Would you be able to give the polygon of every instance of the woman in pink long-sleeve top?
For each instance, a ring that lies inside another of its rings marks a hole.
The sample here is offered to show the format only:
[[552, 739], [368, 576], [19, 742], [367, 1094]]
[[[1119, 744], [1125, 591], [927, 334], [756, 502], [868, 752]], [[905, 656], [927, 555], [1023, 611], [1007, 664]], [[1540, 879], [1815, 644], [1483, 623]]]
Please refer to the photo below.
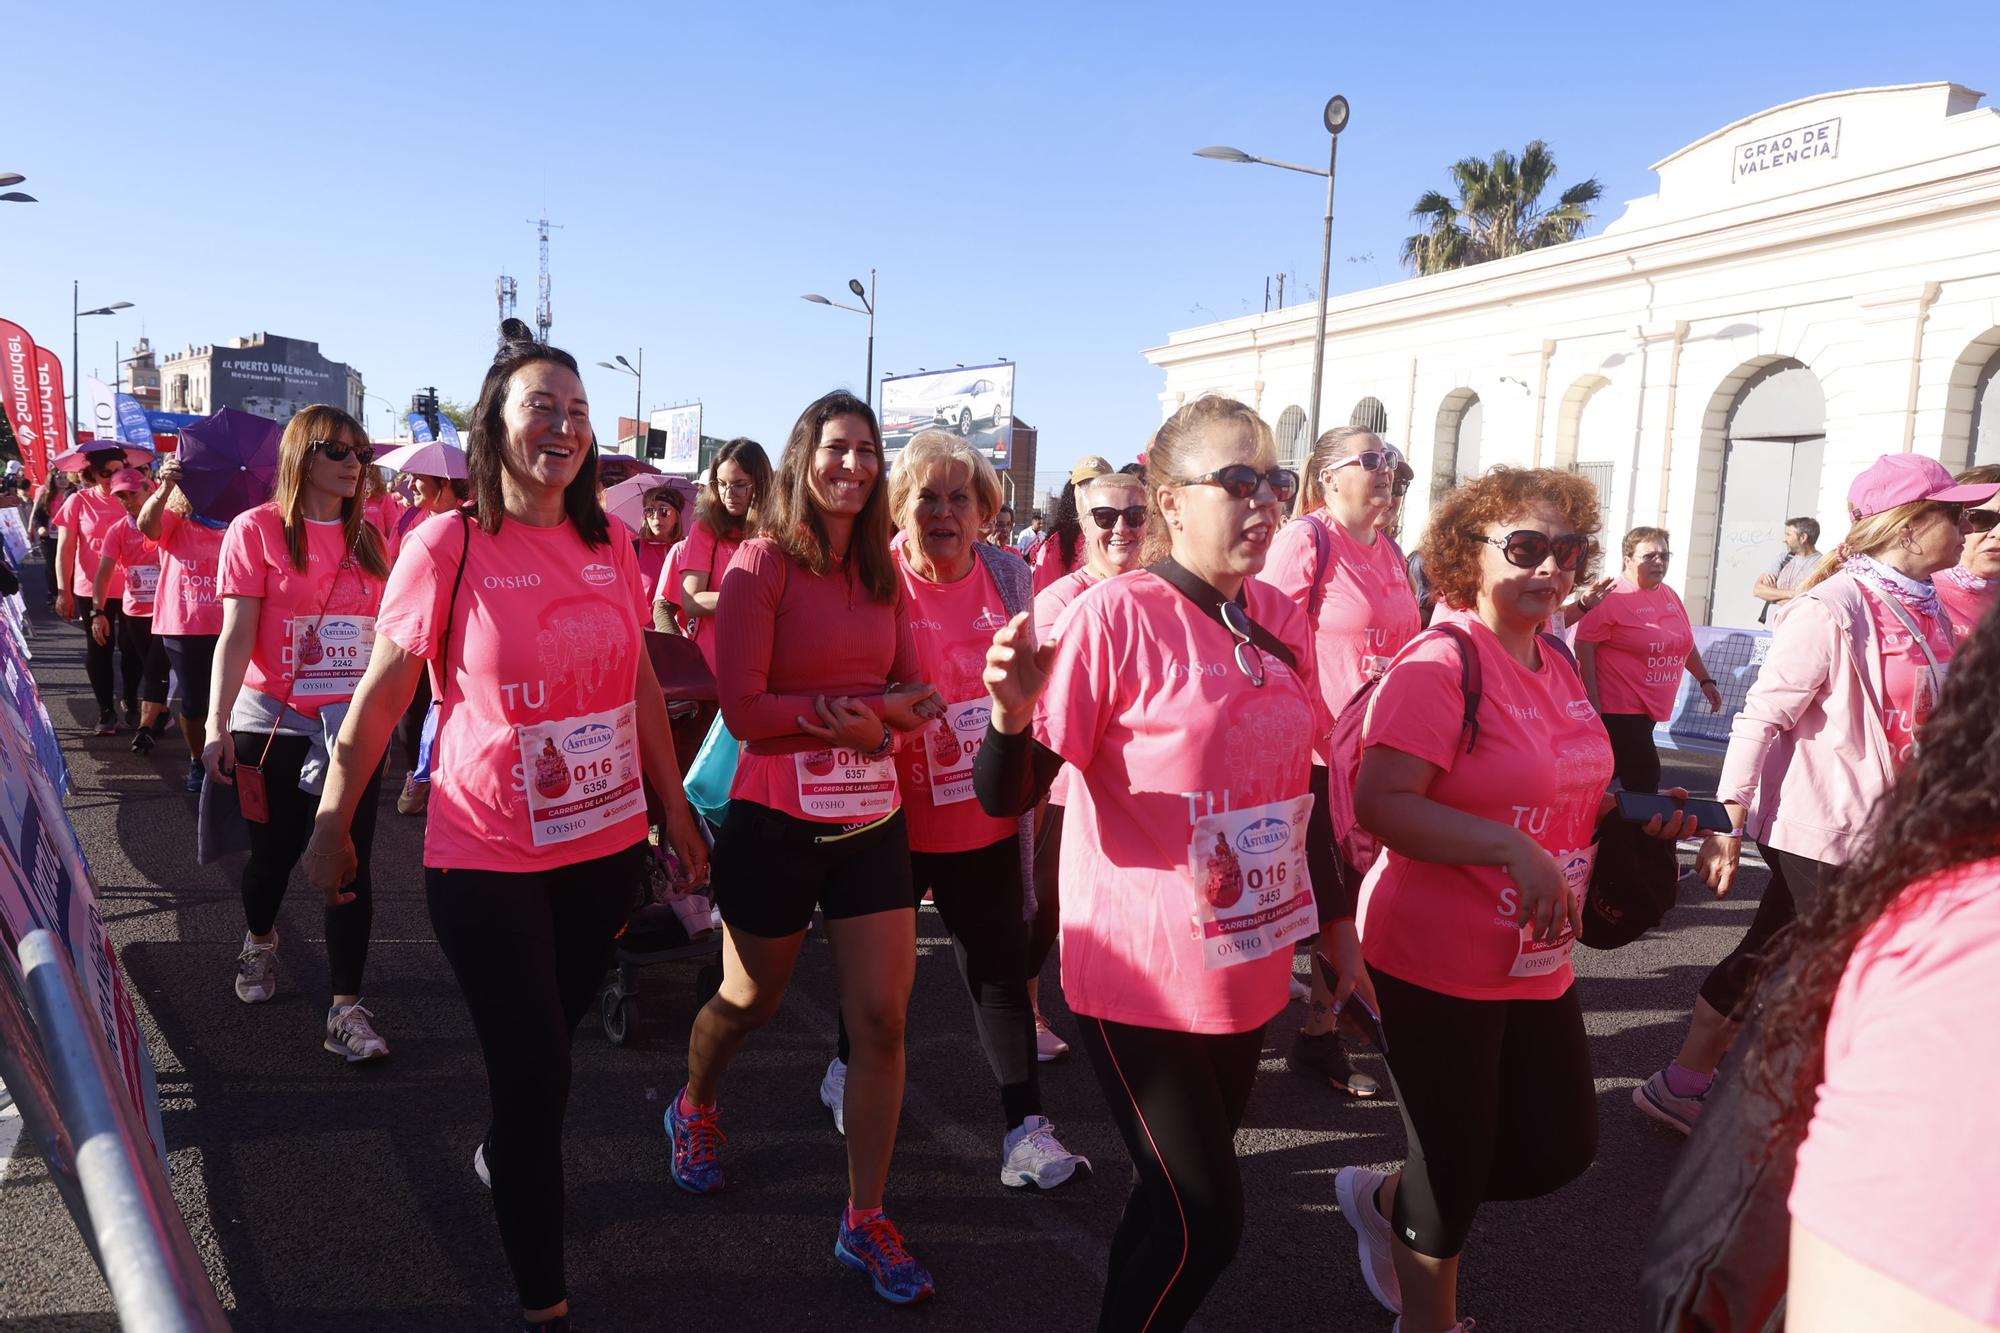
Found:
[[742, 545], [722, 577], [717, 615], [717, 669], [723, 718], [743, 749], [712, 863], [727, 945], [723, 985], [697, 1018], [690, 1038], [689, 1080], [665, 1113], [675, 1183], [687, 1192], [710, 1195], [723, 1187], [717, 1102], [723, 1073], [742, 1043], [778, 1010], [815, 907], [820, 908], [835, 957], [852, 1056], [844, 1103], [851, 1190], [834, 1249], [840, 1261], [867, 1274], [884, 1300], [910, 1304], [931, 1294], [931, 1276], [909, 1253], [881, 1207], [904, 1091], [904, 1016], [914, 976], [915, 898], [893, 751], [896, 731], [915, 731], [944, 711], [933, 689], [917, 683], [918, 659], [889, 545], [891, 529], [879, 427], [867, 403], [836, 392], [808, 406], [793, 429], [775, 476], [763, 535]]

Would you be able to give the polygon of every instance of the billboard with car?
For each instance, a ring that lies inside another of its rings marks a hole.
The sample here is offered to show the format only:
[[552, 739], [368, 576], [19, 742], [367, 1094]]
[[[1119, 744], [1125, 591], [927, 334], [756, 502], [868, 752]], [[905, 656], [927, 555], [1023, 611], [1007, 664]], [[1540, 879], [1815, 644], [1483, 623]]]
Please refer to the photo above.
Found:
[[1000, 470], [1009, 467], [1013, 418], [1015, 366], [1011, 361], [885, 378], [881, 381], [880, 417], [886, 455], [900, 451], [918, 431], [933, 427], [950, 430], [987, 455]]

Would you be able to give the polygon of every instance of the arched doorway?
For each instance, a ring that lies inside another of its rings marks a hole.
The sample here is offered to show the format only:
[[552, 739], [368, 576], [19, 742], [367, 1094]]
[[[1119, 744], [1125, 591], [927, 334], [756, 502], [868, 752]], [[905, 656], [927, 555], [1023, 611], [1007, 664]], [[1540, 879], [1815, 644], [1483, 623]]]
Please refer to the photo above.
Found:
[[[1554, 465], [1577, 473], [1592, 481], [1598, 492], [1607, 544], [1614, 535], [1621, 535], [1628, 516], [1618, 498], [1624, 493], [1619, 483], [1619, 424], [1613, 420], [1614, 406], [1607, 391], [1611, 382], [1600, 374], [1590, 374], [1579, 379], [1567, 390], [1559, 406]], [[1629, 422], [1625, 434], [1629, 443]]]
[[1309, 443], [1303, 438], [1307, 428], [1307, 416], [1303, 409], [1295, 405], [1286, 407], [1278, 419], [1275, 430], [1276, 442], [1281, 466], [1296, 468], [1301, 467]]
[[1388, 430], [1386, 409], [1379, 399], [1369, 396], [1362, 399], [1356, 404], [1350, 416], [1349, 424], [1367, 429], [1378, 436], [1384, 435]]
[[[1825, 439], [1825, 395], [1817, 376], [1797, 359], [1775, 358], [1740, 370], [1719, 388], [1717, 396], [1725, 405], [1722, 424], [1720, 481], [1709, 570], [1708, 622], [1714, 625], [1754, 627], [1764, 606], [1750, 592], [1758, 576], [1769, 571], [1783, 554], [1783, 531], [1787, 517], [1818, 514]], [[1845, 526], [1822, 521], [1829, 544]]]
[[2000, 463], [2000, 327], [1993, 328], [1973, 341], [1959, 357], [1950, 376], [1947, 421], [1941, 456], [1945, 466], [1955, 472], [1968, 467]]
[[1478, 394], [1470, 388], [1459, 388], [1446, 395], [1440, 406], [1436, 424], [1432, 457], [1431, 498], [1434, 504], [1456, 485], [1459, 477], [1472, 475], [1478, 468], [1483, 412]]

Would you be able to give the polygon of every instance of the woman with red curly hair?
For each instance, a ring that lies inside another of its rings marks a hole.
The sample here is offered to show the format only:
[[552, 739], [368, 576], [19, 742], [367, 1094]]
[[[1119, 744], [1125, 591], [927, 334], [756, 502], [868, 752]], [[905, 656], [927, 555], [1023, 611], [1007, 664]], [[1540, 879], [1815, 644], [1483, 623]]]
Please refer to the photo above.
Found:
[[[1450, 493], [1432, 516], [1422, 550], [1431, 583], [1451, 613], [1399, 654], [1368, 704], [1356, 816], [1387, 848], [1363, 887], [1361, 950], [1379, 1002], [1387, 1056], [1409, 1139], [1406, 1165], [1391, 1175], [1349, 1166], [1335, 1177], [1339, 1207], [1357, 1234], [1365, 1282], [1412, 1331], [1457, 1328], [1456, 1279], [1460, 1252], [1481, 1202], [1538, 1198], [1577, 1176], [1592, 1162], [1597, 1139], [1596, 1095], [1569, 952], [1579, 927], [1614, 758], [1603, 725], [1565, 648], [1542, 630], [1589, 568], [1600, 523], [1595, 488], [1573, 473], [1500, 467]], [[1468, 719], [1466, 654], [1477, 654], [1479, 703]], [[1677, 837], [1681, 816], [1648, 833]]]

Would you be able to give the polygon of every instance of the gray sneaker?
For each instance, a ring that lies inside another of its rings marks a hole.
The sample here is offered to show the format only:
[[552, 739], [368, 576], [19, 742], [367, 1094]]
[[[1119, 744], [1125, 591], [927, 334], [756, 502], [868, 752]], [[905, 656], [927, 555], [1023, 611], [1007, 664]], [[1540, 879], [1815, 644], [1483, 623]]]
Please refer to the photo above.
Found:
[[473, 1162], [474, 1173], [479, 1182], [488, 1189], [492, 1188], [490, 1174], [484, 1152], [484, 1142], [476, 1147]]
[[1704, 1097], [1683, 1097], [1674, 1093], [1668, 1083], [1665, 1069], [1654, 1073], [1645, 1082], [1634, 1087], [1632, 1097], [1635, 1106], [1647, 1115], [1684, 1135], [1691, 1132], [1703, 1109]]
[[370, 1011], [358, 1002], [347, 1005], [334, 1005], [329, 1009], [323, 1050], [344, 1056], [350, 1063], [384, 1058], [389, 1054], [388, 1044], [373, 1030]]
[[836, 1057], [830, 1061], [820, 1087], [820, 1100], [831, 1112], [836, 1130], [844, 1136], [844, 1093], [848, 1067]]
[[279, 940], [275, 930], [269, 944], [259, 944], [247, 931], [237, 963], [237, 972], [234, 983], [236, 996], [245, 1003], [261, 1003], [269, 1001], [275, 993], [276, 985], [275, 969]]
[[1073, 1179], [1088, 1179], [1091, 1169], [1088, 1159], [1067, 1150], [1055, 1137], [1052, 1124], [1045, 1116], [1031, 1115], [1018, 1127], [1008, 1133], [1003, 1141], [1003, 1163], [1000, 1174], [1001, 1184], [1013, 1188], [1032, 1186], [1044, 1190], [1053, 1189]]

